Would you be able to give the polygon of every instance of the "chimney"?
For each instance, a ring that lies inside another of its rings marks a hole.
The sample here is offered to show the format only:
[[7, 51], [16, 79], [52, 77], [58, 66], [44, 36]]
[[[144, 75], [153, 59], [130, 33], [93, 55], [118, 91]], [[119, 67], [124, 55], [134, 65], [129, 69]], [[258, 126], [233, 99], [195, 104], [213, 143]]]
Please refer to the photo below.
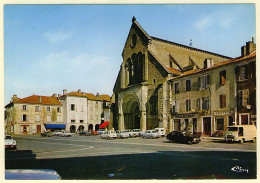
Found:
[[78, 89], [78, 93], [81, 93], [81, 89]]
[[58, 98], [62, 97], [61, 96], [61, 94], [58, 94]]
[[254, 42], [254, 37], [252, 37], [252, 41], [250, 41], [246, 42], [246, 45], [241, 47], [241, 56], [243, 57], [250, 54], [252, 52], [256, 50], [256, 44]]
[[96, 97], [99, 97], [100, 95], [101, 94], [97, 93]]
[[57, 98], [57, 94], [55, 92], [52, 96], [56, 98]]
[[40, 95], [39, 98], [39, 102], [42, 102], [42, 99]]
[[63, 91], [63, 95], [66, 95], [67, 94], [67, 90], [65, 88]]
[[11, 99], [12, 101], [13, 102], [18, 99], [17, 95], [15, 93]]
[[87, 93], [83, 92], [81, 93], [84, 95]]

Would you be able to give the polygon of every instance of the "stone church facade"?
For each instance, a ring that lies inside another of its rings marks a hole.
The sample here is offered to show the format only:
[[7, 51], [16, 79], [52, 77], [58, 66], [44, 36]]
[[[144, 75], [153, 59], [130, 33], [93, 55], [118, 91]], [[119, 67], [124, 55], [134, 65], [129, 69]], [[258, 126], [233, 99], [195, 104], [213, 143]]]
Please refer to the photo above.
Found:
[[222, 55], [194, 48], [176, 43], [150, 36], [146, 32], [133, 17], [131, 26], [122, 54], [123, 61], [114, 86], [111, 109], [112, 110], [111, 119], [113, 122], [110, 127], [116, 129], [140, 129], [143, 131], [156, 128], [157, 127], [162, 127], [169, 131], [169, 124], [172, 119], [171, 111], [172, 107], [172, 86], [170, 79], [188, 72], [191, 72], [197, 69], [202, 69], [206, 63], [211, 63], [214, 59], [214, 64], [219, 63], [231, 58]]

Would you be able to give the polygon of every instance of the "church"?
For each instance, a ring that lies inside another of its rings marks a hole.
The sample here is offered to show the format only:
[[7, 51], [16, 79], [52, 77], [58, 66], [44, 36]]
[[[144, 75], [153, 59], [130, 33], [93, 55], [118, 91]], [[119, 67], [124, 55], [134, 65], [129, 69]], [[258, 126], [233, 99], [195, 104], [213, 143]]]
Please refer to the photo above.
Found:
[[140, 25], [137, 21], [135, 17], [133, 17], [131, 27], [123, 49], [122, 56], [123, 60], [113, 89], [113, 93], [111, 111], [111, 116], [112, 126], [115, 130], [134, 129], [140, 129], [143, 131], [156, 128], [157, 127], [164, 128], [169, 132], [169, 125], [172, 119], [172, 84], [171, 80], [176, 77], [202, 69], [208, 64], [212, 63], [216, 64], [230, 59], [229, 57], [177, 43], [150, 36]]

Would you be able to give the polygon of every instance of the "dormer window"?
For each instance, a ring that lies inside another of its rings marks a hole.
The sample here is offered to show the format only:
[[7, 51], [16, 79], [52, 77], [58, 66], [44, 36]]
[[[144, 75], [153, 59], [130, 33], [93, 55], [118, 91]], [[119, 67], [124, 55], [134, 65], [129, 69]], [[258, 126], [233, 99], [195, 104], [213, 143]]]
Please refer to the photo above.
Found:
[[212, 67], [214, 65], [213, 60], [212, 58], [207, 58], [206, 60], [205, 58], [204, 65], [204, 69], [207, 68]]

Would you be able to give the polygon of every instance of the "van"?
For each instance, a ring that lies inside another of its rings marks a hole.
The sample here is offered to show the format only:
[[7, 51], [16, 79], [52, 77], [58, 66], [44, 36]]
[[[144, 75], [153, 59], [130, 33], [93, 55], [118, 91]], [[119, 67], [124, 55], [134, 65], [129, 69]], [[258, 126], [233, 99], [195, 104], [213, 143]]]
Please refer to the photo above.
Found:
[[165, 129], [163, 128], [156, 128], [154, 129], [156, 133], [159, 133], [161, 137], [164, 137], [165, 135]]
[[244, 143], [246, 141], [251, 141], [256, 142], [256, 126], [254, 125], [235, 125], [233, 126], [228, 126], [225, 132], [225, 140], [228, 141], [239, 141], [240, 143]]

